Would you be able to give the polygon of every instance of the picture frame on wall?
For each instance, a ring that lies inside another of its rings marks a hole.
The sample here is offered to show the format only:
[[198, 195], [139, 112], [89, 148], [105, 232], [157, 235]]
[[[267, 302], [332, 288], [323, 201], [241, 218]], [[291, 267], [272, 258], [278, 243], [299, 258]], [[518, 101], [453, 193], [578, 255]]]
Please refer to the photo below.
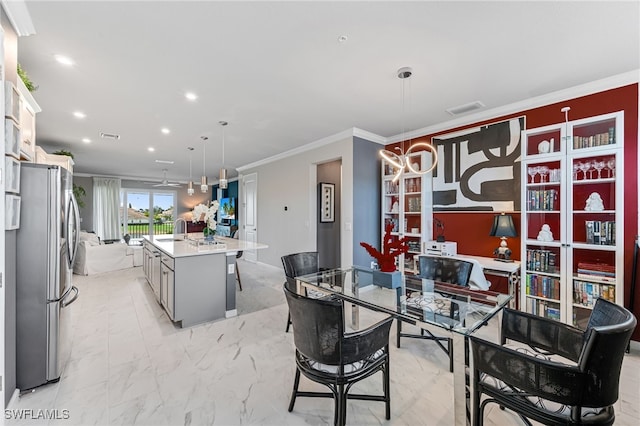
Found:
[[322, 223], [327, 223], [335, 221], [335, 184], [329, 183], [319, 183], [319, 189], [320, 221]]

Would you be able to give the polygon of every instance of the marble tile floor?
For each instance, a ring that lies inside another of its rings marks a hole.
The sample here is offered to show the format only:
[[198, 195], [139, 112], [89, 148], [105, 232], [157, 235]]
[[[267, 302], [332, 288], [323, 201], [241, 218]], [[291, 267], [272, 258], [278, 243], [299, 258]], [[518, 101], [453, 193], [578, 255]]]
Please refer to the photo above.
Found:
[[[141, 267], [87, 277], [74, 275], [75, 283], [80, 290], [80, 297], [71, 307], [73, 342], [70, 359], [59, 383], [44, 386], [31, 393], [25, 393], [10, 405], [9, 410], [57, 410], [58, 414], [68, 413], [68, 419], [4, 420], [9, 425], [241, 425], [324, 425], [333, 422], [333, 401], [329, 399], [298, 398], [293, 413], [287, 411], [295, 370], [292, 333], [284, 333], [287, 309], [281, 287], [285, 277], [280, 268], [247, 262], [241, 259], [239, 265], [244, 290], [237, 293], [238, 317], [183, 329], [174, 326], [157, 303], [143, 276]], [[347, 412], [348, 425], [451, 425], [453, 416], [452, 380], [446, 355], [432, 343], [404, 338], [401, 350], [391, 344], [391, 376], [392, 410], [390, 422], [384, 419], [384, 406], [381, 402], [349, 401]], [[635, 344], [623, 365], [620, 399], [616, 407], [618, 425], [636, 425], [640, 420], [640, 348]], [[491, 404], [484, 423], [490, 425], [522, 424], [516, 416]], [[357, 385], [357, 392], [382, 392], [381, 375], [377, 374]], [[481, 330], [484, 335], [493, 339], [497, 333], [495, 324]], [[301, 390], [324, 389], [302, 378]], [[361, 310], [362, 319], [375, 320], [377, 314], [367, 314]]]

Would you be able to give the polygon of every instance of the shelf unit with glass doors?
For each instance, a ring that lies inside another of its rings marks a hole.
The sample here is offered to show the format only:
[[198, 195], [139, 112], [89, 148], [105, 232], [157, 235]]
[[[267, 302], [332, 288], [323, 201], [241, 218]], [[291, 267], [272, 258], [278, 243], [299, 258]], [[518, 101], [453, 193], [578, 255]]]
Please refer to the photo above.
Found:
[[[398, 170], [382, 159], [382, 228], [381, 235], [384, 239], [385, 227], [389, 222], [393, 224], [392, 238], [405, 238], [409, 247], [409, 251], [397, 259], [397, 268], [404, 273], [418, 274], [418, 256], [422, 252], [424, 242], [432, 238], [432, 206], [431, 173], [424, 174], [414, 173], [405, 168], [395, 180]], [[417, 151], [410, 154], [407, 158], [416, 170], [427, 170], [431, 164], [431, 156], [429, 152], [423, 151]]]
[[522, 196], [522, 265], [521, 310], [584, 328], [596, 299], [600, 297], [623, 304], [623, 178], [623, 112], [617, 112], [523, 131], [522, 172], [523, 191]]

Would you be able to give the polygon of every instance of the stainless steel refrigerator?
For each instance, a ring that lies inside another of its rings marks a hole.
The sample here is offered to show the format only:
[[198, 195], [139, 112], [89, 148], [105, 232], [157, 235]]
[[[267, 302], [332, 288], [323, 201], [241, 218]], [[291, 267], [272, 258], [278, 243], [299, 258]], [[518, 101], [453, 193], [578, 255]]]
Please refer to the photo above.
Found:
[[60, 166], [26, 163], [21, 165], [21, 214], [20, 227], [17, 232], [16, 305], [16, 385], [22, 391], [48, 383], [58, 381], [70, 353], [69, 311], [68, 306], [78, 298], [78, 289], [72, 285], [72, 274], [79, 235], [79, 213], [72, 189], [72, 174]]

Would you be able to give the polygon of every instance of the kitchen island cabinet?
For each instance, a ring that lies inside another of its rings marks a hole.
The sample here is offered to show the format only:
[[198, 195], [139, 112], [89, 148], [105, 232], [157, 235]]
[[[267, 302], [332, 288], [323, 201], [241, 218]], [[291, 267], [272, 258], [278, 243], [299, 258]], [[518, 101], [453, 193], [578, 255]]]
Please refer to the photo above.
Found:
[[160, 266], [158, 272], [160, 280], [159, 291], [159, 300], [170, 319], [182, 327], [186, 327], [206, 322], [237, 316], [236, 301], [235, 264], [238, 251], [261, 249], [268, 246], [246, 241], [228, 238], [215, 238], [220, 243], [211, 245], [197, 243], [202, 240], [202, 234], [190, 234], [186, 239], [178, 235], [145, 236], [145, 246], [151, 246], [160, 252]]

